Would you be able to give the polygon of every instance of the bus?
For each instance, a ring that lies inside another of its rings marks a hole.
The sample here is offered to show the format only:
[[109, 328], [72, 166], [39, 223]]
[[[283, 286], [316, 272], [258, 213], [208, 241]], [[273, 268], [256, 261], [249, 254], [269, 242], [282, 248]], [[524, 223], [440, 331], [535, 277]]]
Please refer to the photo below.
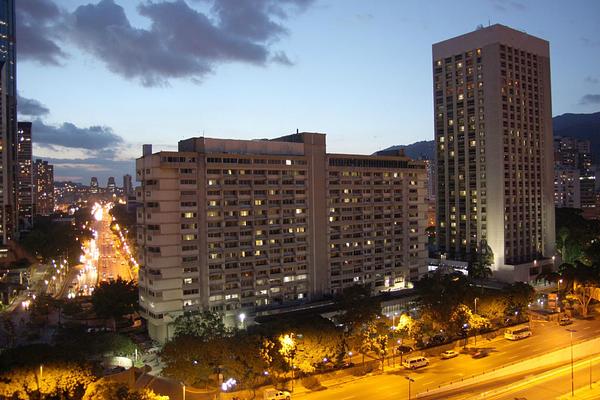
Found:
[[509, 340], [517, 340], [521, 339], [526, 338], [532, 335], [532, 333], [529, 327], [524, 327], [520, 328], [514, 328], [506, 329], [504, 335], [505, 338]]

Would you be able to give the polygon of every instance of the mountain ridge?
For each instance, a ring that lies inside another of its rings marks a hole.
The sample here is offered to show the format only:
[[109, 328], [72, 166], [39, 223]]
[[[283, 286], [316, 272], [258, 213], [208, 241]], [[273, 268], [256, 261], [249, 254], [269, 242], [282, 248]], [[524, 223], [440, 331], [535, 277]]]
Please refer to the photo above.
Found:
[[[566, 113], [553, 117], [553, 131], [554, 137], [562, 136], [575, 137], [579, 139], [589, 140], [591, 145], [592, 157], [595, 163], [600, 163], [600, 111], [593, 113]], [[433, 159], [434, 155], [434, 140], [424, 140], [405, 145], [394, 145], [380, 151], [404, 149], [406, 156], [415, 159]]]

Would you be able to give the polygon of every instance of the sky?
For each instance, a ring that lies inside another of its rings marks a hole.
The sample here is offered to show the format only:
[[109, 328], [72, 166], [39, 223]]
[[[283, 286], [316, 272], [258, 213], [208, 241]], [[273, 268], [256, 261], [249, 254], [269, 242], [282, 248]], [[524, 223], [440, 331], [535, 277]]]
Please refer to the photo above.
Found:
[[97, 176], [103, 186], [109, 176], [132, 174], [143, 143], [153, 144], [155, 150], [176, 150], [178, 140], [196, 136], [239, 139], [275, 138], [298, 130], [327, 133], [327, 152], [369, 154], [386, 147], [433, 139], [431, 44], [475, 30], [478, 25], [500, 23], [550, 41], [553, 114], [600, 112], [600, 2], [596, 0], [467, 1], [351, 0], [17, 0], [18, 103], [19, 119], [33, 121], [34, 157], [44, 158], [55, 164], [55, 180], [73, 180], [89, 184], [90, 176]]

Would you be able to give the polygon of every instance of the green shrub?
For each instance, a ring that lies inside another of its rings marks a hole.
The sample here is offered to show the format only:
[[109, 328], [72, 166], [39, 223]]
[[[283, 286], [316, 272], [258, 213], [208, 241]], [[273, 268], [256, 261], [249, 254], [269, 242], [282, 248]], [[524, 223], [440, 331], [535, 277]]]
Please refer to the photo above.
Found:
[[309, 376], [302, 379], [301, 382], [304, 387], [310, 390], [318, 390], [322, 388], [321, 384], [318, 378], [314, 376]]

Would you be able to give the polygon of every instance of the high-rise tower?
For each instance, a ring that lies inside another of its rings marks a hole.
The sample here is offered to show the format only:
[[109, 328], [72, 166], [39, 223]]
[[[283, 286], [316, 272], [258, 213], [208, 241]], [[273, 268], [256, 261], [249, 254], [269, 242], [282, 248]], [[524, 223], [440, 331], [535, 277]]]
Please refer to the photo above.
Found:
[[35, 215], [41, 215], [46, 216], [52, 214], [54, 211], [55, 202], [54, 191], [54, 181], [53, 166], [46, 161], [39, 159], [37, 159], [34, 164], [33, 172], [34, 180], [34, 211]]
[[551, 104], [549, 42], [501, 25], [493, 25], [433, 45], [434, 111], [437, 171], [437, 234], [439, 250], [449, 260], [472, 262], [489, 246], [494, 254], [493, 272], [498, 278], [509, 281], [529, 281], [543, 270], [552, 267], [555, 243], [553, 192], [553, 149]]
[[17, 141], [17, 159], [18, 163], [17, 180], [17, 196], [18, 212], [19, 230], [30, 229], [33, 224], [33, 186], [32, 143], [32, 122], [18, 122]]
[[15, 19], [14, 0], [1, 0], [0, 5], [0, 149], [0, 242], [5, 243], [16, 235], [17, 227], [16, 158], [16, 147], [17, 125], [16, 116], [17, 112], [16, 105], [16, 59], [15, 36]]

